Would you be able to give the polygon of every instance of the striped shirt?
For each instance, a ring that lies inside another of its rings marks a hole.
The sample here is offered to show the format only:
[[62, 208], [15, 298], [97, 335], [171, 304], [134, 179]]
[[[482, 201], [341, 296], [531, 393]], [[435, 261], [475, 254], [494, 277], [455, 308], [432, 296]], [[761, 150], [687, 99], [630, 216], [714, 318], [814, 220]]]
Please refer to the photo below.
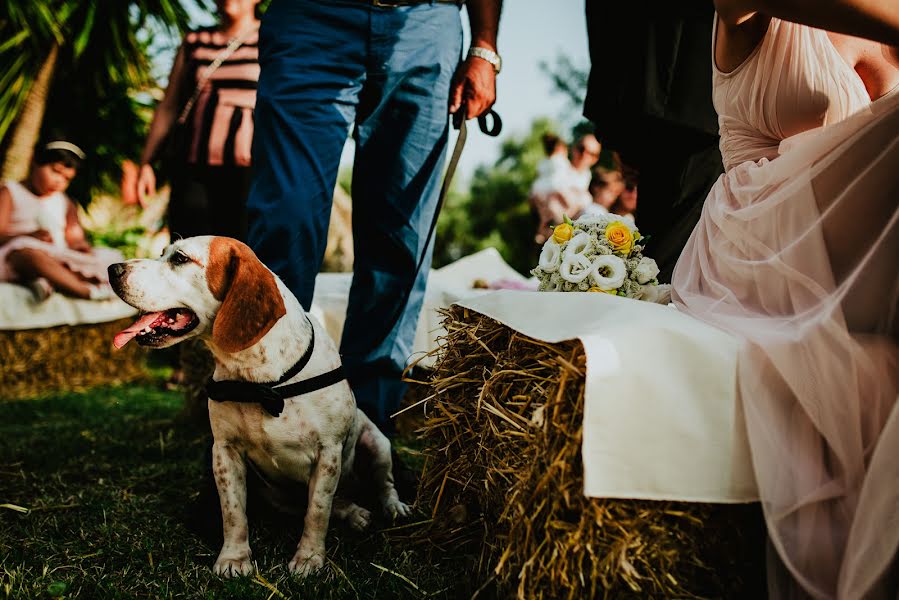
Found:
[[[251, 148], [254, 120], [253, 114], [256, 98], [256, 90], [260, 69], [258, 61], [258, 31], [249, 35], [238, 49], [225, 60], [206, 82], [188, 117], [188, 122], [192, 132], [186, 160], [191, 164], [212, 165], [250, 166], [251, 161]], [[185, 94], [189, 97], [193, 94], [206, 68], [228, 47], [229, 39], [211, 27], [187, 33], [184, 40], [184, 50], [187, 61], [187, 83]]]

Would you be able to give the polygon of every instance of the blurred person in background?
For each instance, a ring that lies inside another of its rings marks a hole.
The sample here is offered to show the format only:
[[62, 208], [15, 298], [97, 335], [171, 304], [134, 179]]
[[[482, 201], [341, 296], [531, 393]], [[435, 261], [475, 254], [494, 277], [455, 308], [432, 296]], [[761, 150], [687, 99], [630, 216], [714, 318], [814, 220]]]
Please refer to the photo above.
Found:
[[171, 236], [222, 235], [244, 240], [246, 236], [246, 202], [251, 181], [251, 147], [254, 130], [254, 111], [259, 70], [257, 0], [216, 0], [220, 22], [217, 26], [188, 32], [175, 58], [164, 97], [155, 111], [136, 177], [123, 177], [126, 184], [135, 188], [123, 191], [123, 198], [142, 202], [156, 193], [156, 176], [152, 165], [159, 157], [164, 159], [171, 178], [171, 193], [168, 210], [168, 223]]
[[531, 185], [529, 192], [529, 202], [537, 221], [535, 239], [538, 244], [542, 243], [551, 233], [553, 226], [563, 221], [565, 214], [573, 218], [578, 211], [578, 205], [582, 200], [572, 193], [572, 178], [573, 170], [569, 157], [568, 147], [565, 141], [554, 133], [546, 133], [541, 137], [545, 156], [536, 166], [537, 176]]
[[541, 139], [545, 156], [536, 166], [537, 178], [532, 186], [532, 190], [542, 192], [561, 188], [568, 184], [567, 178], [572, 167], [568, 155], [568, 147], [565, 141], [554, 133], [545, 133]]
[[584, 215], [593, 215], [608, 214], [623, 190], [625, 185], [620, 158], [617, 152], [612, 152], [611, 164], [607, 166], [597, 165], [593, 170], [593, 175], [589, 187], [589, 191], [594, 201], [584, 210]]
[[40, 302], [46, 299], [55, 291], [80, 299], [104, 300], [113, 297], [108, 281], [107, 265], [124, 260], [120, 252], [107, 248], [92, 248], [78, 219], [76, 206], [65, 192], [86, 157], [82, 149], [70, 142], [57, 139], [37, 146], [28, 176], [22, 181], [6, 181], [0, 187], [0, 280], [26, 285], [32, 292], [36, 301]]
[[562, 222], [565, 217], [575, 219], [592, 204], [592, 197], [589, 191], [592, 166], [596, 164], [601, 147], [593, 135], [582, 136], [572, 148], [570, 161], [566, 144], [556, 134], [546, 134], [543, 138], [544, 150], [547, 156], [537, 166], [537, 177], [530, 187], [529, 202], [537, 216], [538, 223], [535, 238], [536, 244], [541, 244], [551, 235], [552, 227]]
[[571, 156], [571, 165], [574, 171], [574, 184], [578, 190], [587, 190], [592, 176], [592, 169], [598, 162], [602, 148], [600, 143], [593, 134], [584, 134], [577, 140], [572, 149]]
[[622, 188], [617, 198], [609, 209], [610, 213], [629, 218], [635, 222], [637, 211], [638, 185], [638, 174], [633, 168], [625, 167], [624, 170]]

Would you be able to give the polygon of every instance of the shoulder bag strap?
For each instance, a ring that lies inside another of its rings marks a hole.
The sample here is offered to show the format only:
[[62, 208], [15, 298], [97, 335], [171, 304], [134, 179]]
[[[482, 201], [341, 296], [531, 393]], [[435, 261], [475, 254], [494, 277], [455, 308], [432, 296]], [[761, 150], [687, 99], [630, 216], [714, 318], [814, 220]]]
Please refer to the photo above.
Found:
[[185, 123], [192, 108], [202, 92], [205, 85], [216, 70], [254, 33], [259, 29], [254, 28], [231, 40], [227, 47], [220, 52], [213, 61], [204, 71], [195, 88], [191, 98], [187, 101], [179, 115], [177, 122], [182, 125]]

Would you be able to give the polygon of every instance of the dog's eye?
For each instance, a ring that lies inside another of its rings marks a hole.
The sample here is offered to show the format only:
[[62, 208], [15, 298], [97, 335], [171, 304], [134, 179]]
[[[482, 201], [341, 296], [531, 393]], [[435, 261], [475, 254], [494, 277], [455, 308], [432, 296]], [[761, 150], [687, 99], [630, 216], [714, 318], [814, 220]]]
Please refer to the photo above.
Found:
[[191, 261], [191, 259], [180, 251], [175, 251], [171, 256], [169, 260], [172, 264], [176, 265], [180, 265], [185, 264]]

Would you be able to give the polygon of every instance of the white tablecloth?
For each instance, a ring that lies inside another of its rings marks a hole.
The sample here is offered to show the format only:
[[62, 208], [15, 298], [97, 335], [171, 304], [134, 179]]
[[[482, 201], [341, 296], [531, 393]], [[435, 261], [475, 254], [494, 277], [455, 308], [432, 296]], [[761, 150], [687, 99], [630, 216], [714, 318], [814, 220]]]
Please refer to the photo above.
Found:
[[14, 330], [39, 329], [63, 325], [93, 324], [111, 321], [137, 314], [137, 310], [117, 298], [104, 301], [95, 301], [74, 299], [57, 293], [52, 295], [41, 303], [36, 303], [29, 289], [19, 285], [0, 282], [0, 330]]
[[[490, 292], [482, 289], [472, 289], [473, 282], [478, 279], [490, 282], [502, 279], [523, 282], [527, 280], [506, 263], [495, 249], [489, 248], [458, 260], [440, 269], [435, 269], [430, 272], [425, 298], [416, 332], [411, 359], [416, 359], [437, 348], [437, 338], [445, 333], [441, 324], [442, 318], [436, 310], [449, 306], [458, 300], [477, 297]], [[342, 334], [352, 277], [351, 273], [322, 273], [317, 276], [315, 292], [310, 313], [320, 321], [338, 344]], [[418, 364], [428, 366], [433, 365], [433, 357], [427, 357]]]
[[580, 338], [587, 357], [583, 449], [585, 496], [597, 497], [730, 503], [759, 499], [736, 393], [737, 339], [670, 307], [602, 294], [530, 292], [501, 290], [476, 298], [463, 299], [457, 303], [501, 322], [525, 335], [551, 343]]

